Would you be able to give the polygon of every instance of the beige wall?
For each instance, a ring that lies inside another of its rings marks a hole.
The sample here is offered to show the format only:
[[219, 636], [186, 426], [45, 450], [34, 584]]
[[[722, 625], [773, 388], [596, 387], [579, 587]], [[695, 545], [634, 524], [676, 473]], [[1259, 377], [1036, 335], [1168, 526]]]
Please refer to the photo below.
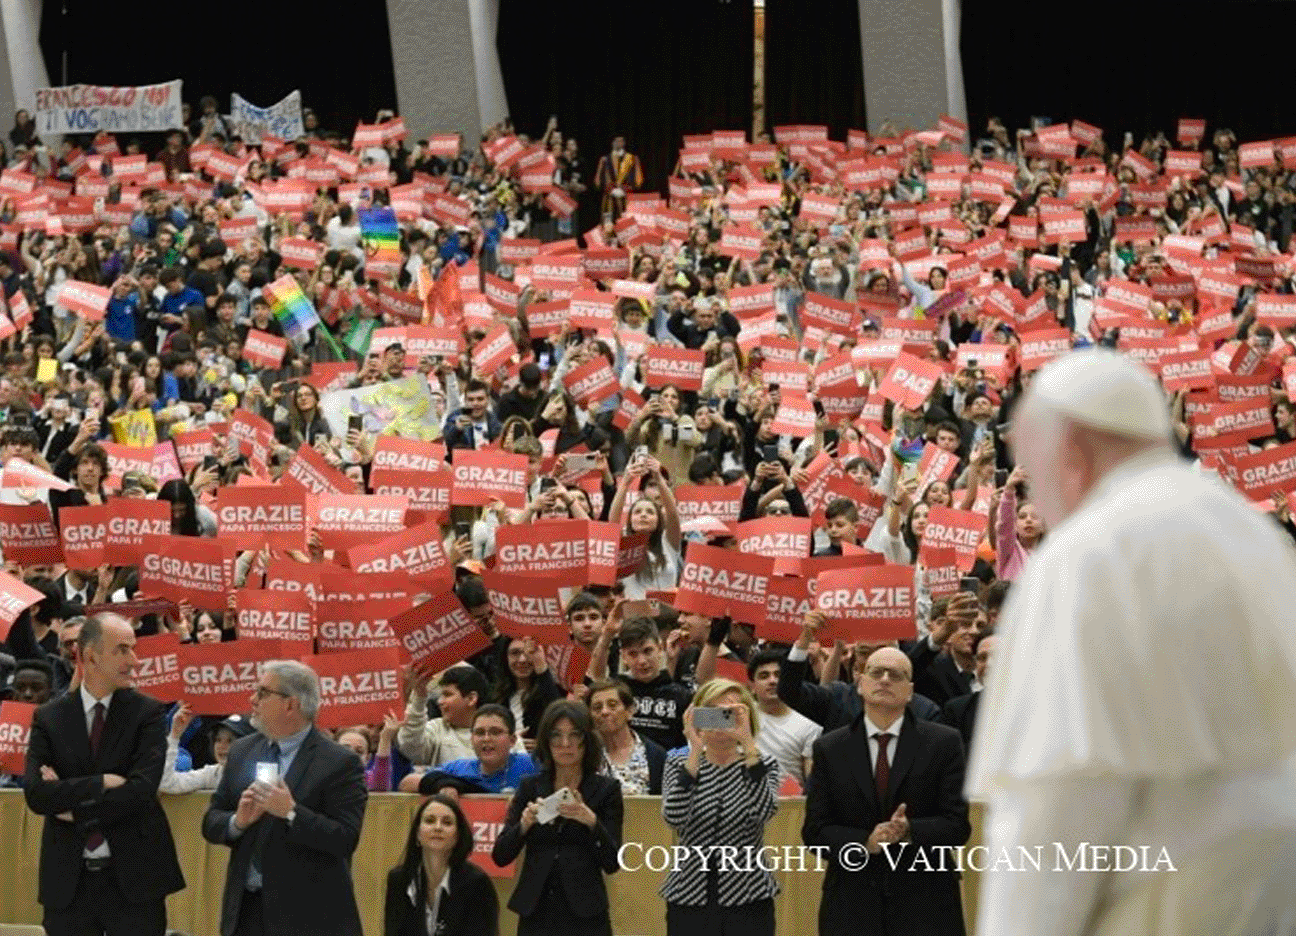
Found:
[[[168, 925], [190, 936], [218, 936], [220, 903], [229, 851], [206, 843], [200, 832], [201, 818], [210, 798], [205, 794], [163, 797], [188, 887], [168, 899]], [[369, 801], [361, 840], [353, 861], [353, 874], [367, 936], [381, 936], [383, 891], [387, 871], [399, 861], [412, 813], [420, 798], [412, 794], [372, 794]], [[41, 922], [41, 910], [36, 900], [42, 819], [27, 809], [20, 791], [0, 791], [0, 841], [6, 844], [6, 872], [0, 876], [0, 923], [29, 924]], [[614, 932], [626, 936], [665, 936], [665, 908], [657, 893], [665, 873], [620, 872], [608, 878]], [[776, 904], [779, 936], [814, 936], [823, 874], [809, 872], [777, 874], [782, 890]], [[623, 841], [671, 845], [671, 832], [661, 818], [658, 797], [631, 797], [626, 800]], [[781, 799], [777, 814], [766, 829], [766, 845], [799, 844], [805, 799]], [[504, 908], [514, 882], [496, 879], [501, 908], [501, 936], [515, 936], [517, 918]], [[964, 884], [964, 903], [971, 936], [976, 902], [976, 875], [969, 874]], [[980, 809], [972, 807], [973, 843], [980, 842]]]
[[876, 133], [884, 120], [891, 118], [899, 129], [932, 127], [942, 113], [962, 119], [967, 118], [958, 53], [957, 23], [960, 0], [859, 0], [864, 86], [869, 132]]

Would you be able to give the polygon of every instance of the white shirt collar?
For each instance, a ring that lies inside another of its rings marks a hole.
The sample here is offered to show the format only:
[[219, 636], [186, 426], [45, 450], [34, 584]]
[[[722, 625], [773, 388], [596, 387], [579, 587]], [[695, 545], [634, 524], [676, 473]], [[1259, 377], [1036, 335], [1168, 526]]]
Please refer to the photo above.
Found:
[[[437, 888], [443, 894], [450, 894], [450, 889], [449, 879], [451, 870], [447, 868]], [[406, 892], [412, 903], [417, 900], [417, 892], [416, 883], [413, 879], [409, 885]]]
[[900, 716], [894, 720], [891, 724], [883, 728], [878, 728], [866, 714], [865, 721], [868, 736], [871, 740], [881, 733], [888, 733], [894, 738], [898, 738], [905, 716], [903, 711]]
[[110, 693], [102, 699], [96, 699], [83, 684], [79, 689], [83, 709], [87, 717], [89, 717], [95, 705], [101, 703], [103, 704], [105, 711], [105, 717], [110, 706], [113, 693]]

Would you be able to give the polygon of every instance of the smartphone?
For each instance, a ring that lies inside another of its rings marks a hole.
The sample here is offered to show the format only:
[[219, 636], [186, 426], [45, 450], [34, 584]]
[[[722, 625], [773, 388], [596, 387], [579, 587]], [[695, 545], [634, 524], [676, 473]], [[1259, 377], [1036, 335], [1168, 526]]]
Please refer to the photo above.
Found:
[[660, 606], [657, 600], [648, 599], [644, 600], [633, 600], [625, 601], [621, 607], [622, 620], [628, 620], [632, 618], [654, 618], [659, 614]]
[[1009, 473], [1007, 469], [997, 469], [994, 478], [995, 487], [998, 488], [1003, 487], [1006, 483]]
[[693, 713], [693, 727], [698, 730], [710, 729], [727, 730], [735, 727], [735, 717], [732, 709], [717, 707], [701, 707], [695, 709]]
[[981, 587], [981, 583], [980, 579], [974, 576], [963, 576], [960, 580], [960, 591], [978, 594]]
[[279, 764], [276, 762], [258, 762], [255, 766], [255, 782], [271, 786], [275, 786], [279, 780]]
[[351, 414], [348, 419], [348, 432], [353, 431], [363, 431], [364, 418], [363, 414]]
[[552, 477], [542, 477], [540, 480], [539, 489], [542, 493], [556, 487], [558, 483], [556, 479]]
[[767, 444], [762, 446], [762, 461], [767, 462], [775, 462], [779, 461], [778, 446], [775, 444]]
[[459, 521], [454, 524], [455, 538], [460, 539], [471, 536], [472, 526], [470, 522]]
[[204, 470], [211, 470], [217, 468], [219, 464], [218, 458], [214, 455], [208, 455], [203, 458], [202, 466]]
[[640, 461], [647, 458], [649, 453], [647, 445], [640, 445], [635, 450], [633, 456], [633, 460]]

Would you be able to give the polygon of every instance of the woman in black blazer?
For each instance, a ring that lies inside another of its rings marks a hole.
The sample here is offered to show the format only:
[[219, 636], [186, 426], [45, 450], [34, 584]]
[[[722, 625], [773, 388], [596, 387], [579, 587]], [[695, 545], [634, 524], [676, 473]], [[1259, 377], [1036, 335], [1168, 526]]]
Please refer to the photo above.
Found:
[[414, 815], [402, 864], [389, 872], [385, 900], [385, 936], [498, 936], [498, 900], [492, 880], [479, 868], [467, 861], [473, 847], [472, 829], [455, 799], [439, 794], [424, 800]]
[[[581, 703], [559, 700], [548, 707], [538, 729], [535, 755], [542, 771], [522, 780], [511, 802], [503, 829], [498, 836], [491, 856], [500, 867], [514, 860], [525, 845], [526, 856], [508, 907], [519, 915], [517, 936], [611, 936], [609, 906], [603, 874], [616, 872], [622, 832], [623, 805], [619, 781], [597, 773], [603, 757], [588, 709]], [[540, 801], [564, 787], [571, 792], [571, 801], [558, 807], [559, 816], [546, 823], [539, 823]]]

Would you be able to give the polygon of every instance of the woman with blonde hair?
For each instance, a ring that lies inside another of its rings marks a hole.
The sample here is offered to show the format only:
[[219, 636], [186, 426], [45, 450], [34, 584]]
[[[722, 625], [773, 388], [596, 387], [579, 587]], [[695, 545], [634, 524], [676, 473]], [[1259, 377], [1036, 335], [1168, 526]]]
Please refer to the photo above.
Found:
[[772, 936], [775, 932], [774, 898], [780, 890], [772, 875], [756, 861], [737, 860], [737, 869], [705, 864], [700, 855], [714, 853], [691, 846], [732, 846], [740, 856], [760, 854], [765, 826], [776, 812], [780, 770], [775, 759], [758, 751], [753, 737], [760, 730], [757, 704], [747, 688], [732, 680], [716, 678], [699, 687], [683, 717], [688, 754], [668, 757], [663, 778], [662, 816], [678, 836], [678, 844], [687, 848], [686, 857], [672, 868], [660, 892], [667, 903], [667, 936], [693, 936], [740, 931], [751, 936]]

